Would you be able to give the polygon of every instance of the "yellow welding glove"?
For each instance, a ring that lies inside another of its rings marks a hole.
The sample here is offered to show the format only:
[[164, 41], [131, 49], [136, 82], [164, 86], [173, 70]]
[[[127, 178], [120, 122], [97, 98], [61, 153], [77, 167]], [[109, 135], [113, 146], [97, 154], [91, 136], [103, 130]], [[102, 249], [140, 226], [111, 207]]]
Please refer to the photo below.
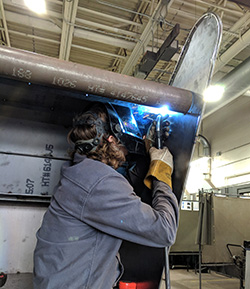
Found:
[[144, 184], [150, 189], [152, 189], [152, 181], [154, 176], [157, 180], [158, 180], [163, 182], [167, 184], [172, 188], [172, 181], [171, 177], [173, 169], [173, 158], [167, 147], [165, 147], [162, 149], [156, 149], [155, 147], [151, 147], [149, 151], [150, 157], [151, 160], [149, 169], [147, 174], [144, 180]]

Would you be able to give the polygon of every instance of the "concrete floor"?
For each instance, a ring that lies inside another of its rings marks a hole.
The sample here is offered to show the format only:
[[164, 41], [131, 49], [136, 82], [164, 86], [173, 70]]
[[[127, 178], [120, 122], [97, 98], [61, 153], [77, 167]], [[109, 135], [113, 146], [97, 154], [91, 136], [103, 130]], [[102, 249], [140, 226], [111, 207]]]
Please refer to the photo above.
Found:
[[[170, 271], [171, 289], [199, 289], [199, 274], [195, 274], [193, 270], [188, 271], [184, 269], [175, 269]], [[210, 273], [202, 273], [202, 289], [240, 289], [240, 283], [238, 279], [225, 277], [225, 276], [212, 272]], [[1, 288], [6, 289], [33, 289], [32, 282], [32, 274], [25, 274], [8, 274], [8, 278], [6, 284]], [[165, 289], [165, 282], [163, 281], [161, 285], [160, 289]], [[73, 287], [68, 289], [74, 289]]]
[[[184, 269], [173, 269], [175, 270], [170, 270], [170, 275], [171, 289], [199, 289], [199, 274], [194, 274], [196, 273], [192, 270], [188, 271]], [[201, 285], [201, 289], [239, 289], [240, 287], [240, 280], [235, 278], [230, 278], [216, 273], [212, 271], [210, 272], [212, 273], [203, 273], [201, 277], [202, 282]], [[165, 289], [165, 284], [162, 284], [160, 289]]]

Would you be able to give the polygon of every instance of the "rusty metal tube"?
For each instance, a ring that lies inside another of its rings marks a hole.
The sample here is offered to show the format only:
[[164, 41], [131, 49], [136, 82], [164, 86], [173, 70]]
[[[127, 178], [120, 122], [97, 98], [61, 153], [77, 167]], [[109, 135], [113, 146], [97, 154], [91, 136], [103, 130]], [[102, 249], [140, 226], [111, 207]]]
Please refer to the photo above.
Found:
[[83, 65], [65, 61], [50, 57], [30, 52], [2, 46], [0, 46], [0, 75], [4, 77], [11, 78], [27, 82], [49, 86], [54, 86], [66, 89], [74, 90], [119, 100], [145, 105], [157, 107], [164, 105], [168, 105], [169, 109], [174, 111], [187, 113], [192, 103], [193, 96], [192, 92], [167, 85], [140, 79]]

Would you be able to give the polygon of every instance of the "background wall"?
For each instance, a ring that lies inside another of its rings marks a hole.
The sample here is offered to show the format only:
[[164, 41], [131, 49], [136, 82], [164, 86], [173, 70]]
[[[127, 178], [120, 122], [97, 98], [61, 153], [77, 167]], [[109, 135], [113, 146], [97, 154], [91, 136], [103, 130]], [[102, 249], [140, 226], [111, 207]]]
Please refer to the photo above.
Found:
[[208, 173], [209, 160], [202, 157], [202, 145], [197, 142], [190, 169], [186, 188], [188, 193], [193, 193], [198, 192], [199, 189], [209, 189], [213, 187], [217, 188], [239, 184], [250, 183], [250, 100], [250, 96], [241, 96], [216, 112], [203, 119], [200, 132], [208, 141], [211, 147], [211, 181], [213, 186], [204, 180], [204, 173]]
[[237, 184], [246, 182], [250, 182], [250, 96], [241, 96], [220, 110], [204, 119], [201, 133], [208, 139], [211, 145], [212, 168], [212, 181], [216, 187], [228, 186], [233, 184]]
[[36, 232], [40, 226], [43, 215], [46, 209], [44, 206], [37, 206], [26, 204], [12, 205], [14, 204], [1, 204], [0, 213], [0, 272], [13, 273], [22, 272], [20, 273], [32, 272], [33, 268], [33, 253], [36, 242]]
[[60, 177], [60, 168], [62, 164], [68, 157], [67, 152], [68, 146], [66, 138], [68, 130], [62, 126], [9, 117], [0, 116], [0, 225], [0, 270], [7, 273], [28, 272], [32, 272], [33, 268], [33, 253], [36, 242], [36, 232], [40, 226], [44, 214], [48, 205], [48, 194], [52, 195], [55, 184], [56, 185]]

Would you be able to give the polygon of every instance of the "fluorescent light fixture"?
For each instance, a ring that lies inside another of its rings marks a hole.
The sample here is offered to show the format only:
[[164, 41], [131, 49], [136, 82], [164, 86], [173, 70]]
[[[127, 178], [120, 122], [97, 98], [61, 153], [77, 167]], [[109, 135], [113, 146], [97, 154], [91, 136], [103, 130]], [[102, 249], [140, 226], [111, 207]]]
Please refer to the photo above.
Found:
[[24, 0], [25, 5], [32, 11], [38, 14], [45, 14], [46, 12], [46, 7], [45, 0]]
[[203, 94], [203, 98], [205, 102], [214, 102], [219, 101], [222, 97], [225, 90], [225, 87], [220, 85], [212, 85], [208, 87], [207, 87]]

